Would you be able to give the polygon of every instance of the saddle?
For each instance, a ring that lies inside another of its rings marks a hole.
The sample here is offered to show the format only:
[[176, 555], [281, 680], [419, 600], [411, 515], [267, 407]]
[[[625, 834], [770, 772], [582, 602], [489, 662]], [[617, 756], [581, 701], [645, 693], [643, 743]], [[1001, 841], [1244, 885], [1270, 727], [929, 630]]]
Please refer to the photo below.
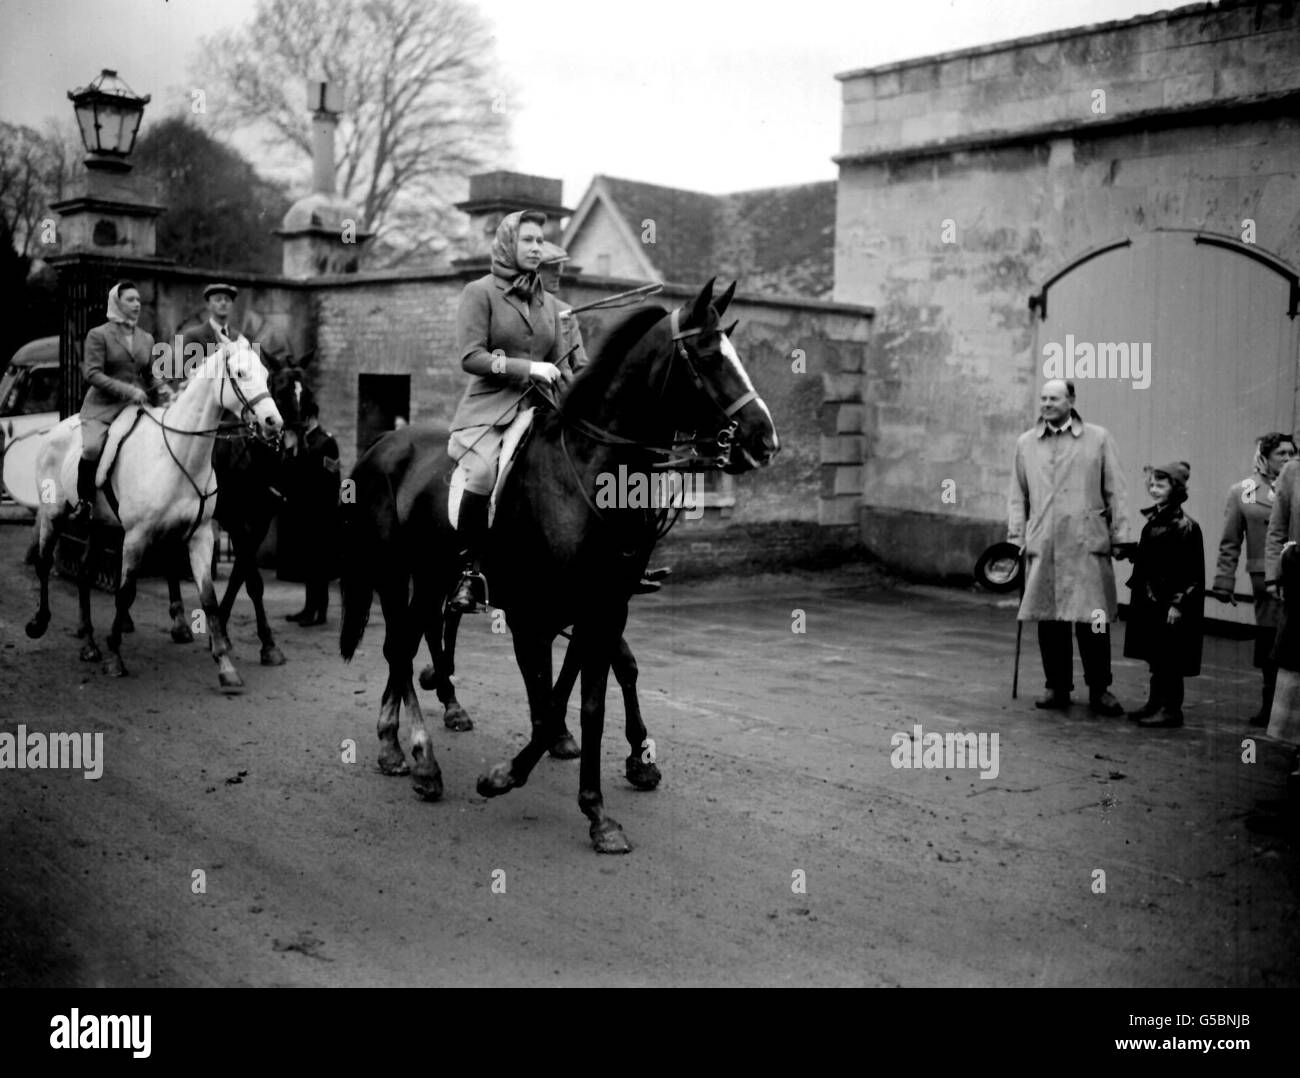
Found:
[[[490, 498], [488, 513], [488, 527], [492, 527], [499, 498], [505, 482], [520, 451], [525, 444], [531, 429], [535, 408], [520, 409], [503, 437], [496, 478]], [[459, 522], [459, 509], [465, 486], [465, 471], [458, 466], [454, 470], [449, 486], [448, 512], [453, 527], [457, 527]]]
[[106, 436], [96, 475], [96, 486], [109, 494], [109, 481], [121, 446], [143, 417], [144, 407], [128, 405], [114, 419]]

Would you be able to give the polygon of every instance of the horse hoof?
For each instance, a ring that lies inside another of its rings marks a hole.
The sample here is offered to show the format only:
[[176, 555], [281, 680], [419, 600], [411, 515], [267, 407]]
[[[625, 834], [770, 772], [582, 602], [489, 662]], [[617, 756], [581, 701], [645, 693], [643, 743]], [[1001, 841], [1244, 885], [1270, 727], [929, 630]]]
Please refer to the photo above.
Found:
[[244, 686], [242, 679], [238, 673], [232, 670], [230, 671], [219, 671], [219, 681], [222, 691], [227, 692], [236, 692], [242, 690]]
[[654, 790], [660, 784], [662, 777], [661, 772], [655, 763], [644, 763], [639, 755], [630, 755], [626, 762], [626, 776], [628, 780], [636, 789], [645, 791]]
[[275, 644], [261, 648], [261, 664], [267, 666], [280, 666], [286, 664], [286, 657]]
[[121, 633], [133, 633], [135, 630], [134, 622], [129, 615], [124, 615], [121, 621]]
[[390, 776], [404, 776], [410, 774], [410, 769], [400, 748], [389, 751], [382, 751], [378, 760], [378, 766], [381, 773]]
[[549, 755], [555, 759], [567, 760], [580, 758], [581, 754], [580, 746], [570, 733], [566, 730], [555, 742], [549, 750]]
[[106, 676], [118, 678], [126, 676], [127, 672], [123, 662], [119, 655], [110, 654], [109, 658], [103, 662], [102, 671]]
[[103, 658], [102, 652], [93, 642], [83, 646], [80, 652], [80, 660], [87, 662], [100, 662]]
[[436, 677], [434, 665], [430, 664], [424, 667], [420, 673], [418, 679], [420, 687], [428, 691], [436, 689]]
[[473, 729], [473, 722], [463, 707], [456, 701], [446, 707], [444, 717], [444, 723], [447, 729], [459, 732], [465, 732]]
[[443, 784], [440, 772], [436, 771], [430, 774], [424, 774], [416, 773], [412, 775], [412, 785], [416, 793], [422, 800], [431, 802], [440, 800], [443, 794]]
[[170, 635], [173, 642], [179, 644], [186, 644], [194, 642], [194, 635], [188, 623], [182, 622], [174, 625], [170, 632]]
[[28, 638], [33, 639], [39, 639], [44, 635], [48, 626], [48, 619], [37, 618], [28, 622], [25, 627], [25, 631]]
[[630, 845], [627, 841], [622, 828], [609, 817], [598, 823], [592, 825], [590, 832], [594, 851], [605, 854], [625, 854], [631, 851]]
[[499, 796], [514, 788], [515, 782], [508, 763], [500, 763], [493, 766], [488, 773], [479, 777], [476, 785], [476, 789], [480, 796], [487, 798]]

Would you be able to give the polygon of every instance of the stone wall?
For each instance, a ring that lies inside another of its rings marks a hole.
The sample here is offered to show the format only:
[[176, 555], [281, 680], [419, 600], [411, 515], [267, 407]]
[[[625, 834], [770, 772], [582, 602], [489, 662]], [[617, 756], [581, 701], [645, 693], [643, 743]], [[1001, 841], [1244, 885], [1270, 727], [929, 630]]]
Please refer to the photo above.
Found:
[[[926, 575], [964, 575], [982, 548], [1003, 535], [1013, 438], [1033, 423], [1037, 378], [1032, 355], [1034, 324], [1026, 300], [1048, 279], [1091, 248], [1156, 228], [1194, 228], [1236, 237], [1252, 221], [1257, 245], [1296, 267], [1300, 260], [1300, 129], [1296, 107], [1300, 85], [1300, 8], [1287, 2], [1192, 8], [844, 75], [844, 144], [838, 193], [836, 299], [873, 305], [878, 310], [864, 381], [863, 537], [869, 548], [903, 569]], [[1106, 90], [1106, 113], [1090, 110], [1096, 89]]]

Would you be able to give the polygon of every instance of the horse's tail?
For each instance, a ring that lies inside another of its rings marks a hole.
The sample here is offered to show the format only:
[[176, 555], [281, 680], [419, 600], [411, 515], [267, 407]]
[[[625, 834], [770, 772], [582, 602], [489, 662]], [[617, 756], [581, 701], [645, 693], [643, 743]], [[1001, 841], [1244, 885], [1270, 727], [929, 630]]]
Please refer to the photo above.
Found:
[[[378, 563], [375, 536], [377, 522], [374, 515], [383, 509], [371, 495], [376, 479], [366, 466], [367, 462], [364, 458], [354, 469], [352, 477], [354, 500], [342, 504], [342, 548], [343, 554], [341, 580], [342, 615], [339, 641], [340, 653], [345, 661], [351, 661], [362, 638], [369, 619], [375, 586], [374, 571]], [[393, 501], [390, 483], [379, 483], [381, 499], [385, 492], [391, 505]]]

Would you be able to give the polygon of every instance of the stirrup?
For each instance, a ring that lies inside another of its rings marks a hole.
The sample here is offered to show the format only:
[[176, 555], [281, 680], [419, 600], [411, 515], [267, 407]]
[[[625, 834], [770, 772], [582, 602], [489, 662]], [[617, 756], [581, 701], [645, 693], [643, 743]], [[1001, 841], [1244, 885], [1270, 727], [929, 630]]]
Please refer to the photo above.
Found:
[[483, 574], [468, 568], [463, 572], [456, 590], [448, 601], [448, 609], [460, 613], [477, 613], [484, 612], [489, 604], [488, 599], [487, 581]]

